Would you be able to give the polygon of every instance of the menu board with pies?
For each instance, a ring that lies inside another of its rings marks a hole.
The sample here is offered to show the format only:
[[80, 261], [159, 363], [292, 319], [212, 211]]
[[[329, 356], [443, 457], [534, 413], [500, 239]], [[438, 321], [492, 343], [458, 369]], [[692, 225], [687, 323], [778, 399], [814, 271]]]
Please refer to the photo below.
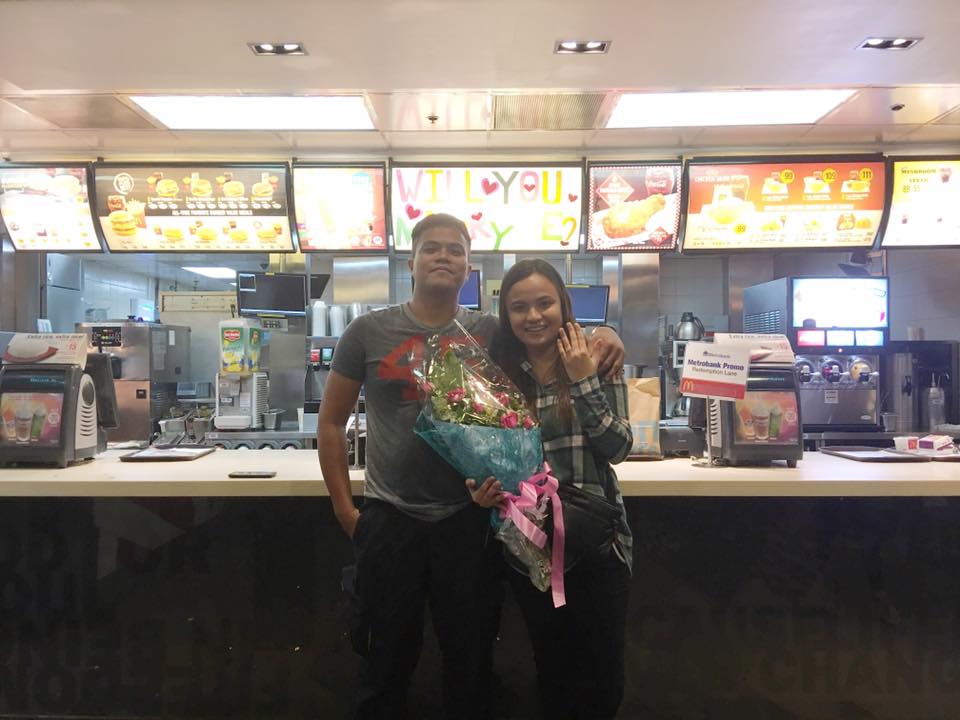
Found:
[[589, 169], [589, 222], [587, 232], [587, 251], [616, 251], [673, 250], [676, 244], [680, 217], [681, 165], [677, 164], [635, 164], [591, 165]]
[[757, 163], [689, 164], [688, 169], [688, 198], [683, 250], [734, 250], [868, 247], [873, 244], [883, 215], [885, 167], [883, 161], [867, 160], [834, 161], [830, 159], [797, 161], [785, 158], [781, 161]]
[[471, 250], [514, 253], [520, 251], [551, 252], [576, 252], [579, 248], [583, 185], [583, 174], [581, 165], [453, 166], [394, 166], [392, 170], [391, 201], [391, 223], [394, 246], [398, 251], [410, 251], [412, 243], [412, 228], [425, 216], [440, 212], [454, 215], [465, 223], [471, 236]]
[[939, 159], [898, 160], [894, 162], [892, 180], [893, 186], [891, 210], [882, 241], [882, 247], [939, 247], [960, 246], [960, 158]]
[[109, 249], [113, 252], [290, 252], [294, 250], [288, 215], [287, 190], [287, 169], [285, 165], [257, 166], [104, 166], [95, 167], [97, 214]]
[[385, 208], [384, 167], [321, 167], [297, 166], [293, 171], [296, 225], [300, 248], [304, 251], [338, 251], [353, 250], [386, 252], [387, 248]]
[[86, 167], [41, 167], [8, 166], [0, 168], [0, 214], [15, 250], [65, 252], [102, 251], [95, 229], [88, 194], [88, 172]]

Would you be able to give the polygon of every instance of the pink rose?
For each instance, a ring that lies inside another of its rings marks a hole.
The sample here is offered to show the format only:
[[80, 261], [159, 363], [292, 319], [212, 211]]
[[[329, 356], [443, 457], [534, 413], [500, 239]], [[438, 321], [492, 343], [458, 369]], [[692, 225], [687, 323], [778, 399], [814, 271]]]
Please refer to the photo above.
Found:
[[533, 420], [530, 416], [525, 416], [523, 419], [523, 427], [528, 430], [534, 427], [535, 424]]
[[450, 404], [458, 404], [463, 401], [465, 395], [465, 391], [461, 386], [452, 390], [447, 393], [447, 399]]
[[518, 427], [519, 419], [516, 412], [511, 411], [503, 415], [500, 420], [501, 426], [508, 429], [514, 429]]
[[473, 411], [477, 414], [483, 414], [486, 409], [484, 403], [475, 400], [472, 404]]
[[510, 397], [507, 393], [503, 392], [499, 392], [495, 394], [497, 400], [501, 405], [505, 407], [509, 407], [510, 403]]

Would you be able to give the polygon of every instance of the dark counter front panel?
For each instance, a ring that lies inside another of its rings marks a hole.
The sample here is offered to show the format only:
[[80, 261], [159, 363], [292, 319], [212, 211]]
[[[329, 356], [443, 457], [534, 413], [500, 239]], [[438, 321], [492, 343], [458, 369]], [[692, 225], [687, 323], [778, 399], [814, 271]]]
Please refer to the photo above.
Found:
[[[0, 501], [0, 714], [76, 717], [267, 718], [346, 717], [357, 662], [346, 637], [339, 577], [352, 552], [325, 498], [293, 499], [81, 499]], [[695, 718], [947, 720], [960, 714], [960, 501], [943, 499], [632, 499], [627, 499], [637, 550], [627, 641], [627, 691], [620, 718]], [[534, 718], [533, 667], [523, 626], [513, 601], [507, 598], [496, 654], [498, 717]], [[438, 655], [430, 632], [412, 689], [417, 718], [439, 717]]]

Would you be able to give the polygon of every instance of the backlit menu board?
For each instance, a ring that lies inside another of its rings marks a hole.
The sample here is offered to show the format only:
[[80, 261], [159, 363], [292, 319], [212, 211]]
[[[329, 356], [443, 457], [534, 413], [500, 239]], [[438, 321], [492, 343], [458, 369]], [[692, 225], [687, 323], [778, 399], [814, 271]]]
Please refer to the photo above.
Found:
[[960, 245], [960, 158], [946, 159], [932, 159], [898, 160], [894, 162], [892, 180], [893, 186], [891, 210], [882, 241], [882, 247], [907, 247], [928, 246], [943, 247]]
[[86, 167], [68, 167], [0, 166], [0, 216], [16, 250], [65, 252], [102, 251], [95, 229], [88, 194], [88, 171]]
[[680, 217], [681, 163], [669, 164], [637, 164], [591, 165], [589, 169], [589, 220], [587, 232], [587, 251], [614, 251], [673, 250], [676, 244]]
[[169, 165], [95, 166], [97, 214], [108, 246], [112, 252], [291, 252], [294, 248], [288, 218], [287, 189], [288, 173], [285, 165], [242, 166], [238, 165]]
[[297, 232], [301, 251], [343, 251], [348, 250], [387, 251], [384, 178], [384, 167], [320, 167], [298, 166], [293, 169], [293, 178]]
[[418, 221], [427, 215], [441, 212], [453, 215], [464, 221], [471, 235], [473, 251], [517, 252], [522, 251], [549, 252], [576, 252], [579, 248], [583, 187], [582, 165], [448, 166], [421, 165], [417, 166], [394, 166], [392, 170], [391, 203], [391, 225], [395, 248], [400, 251], [410, 251], [412, 229]]
[[882, 217], [884, 204], [884, 163], [879, 160], [795, 160], [785, 158], [769, 162], [691, 163], [688, 167], [688, 198], [683, 250], [732, 250], [869, 247], [873, 244]]

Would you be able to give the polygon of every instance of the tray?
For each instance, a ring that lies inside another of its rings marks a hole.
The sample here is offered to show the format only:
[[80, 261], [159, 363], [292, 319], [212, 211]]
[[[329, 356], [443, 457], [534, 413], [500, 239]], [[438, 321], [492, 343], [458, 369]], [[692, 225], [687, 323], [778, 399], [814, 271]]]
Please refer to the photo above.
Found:
[[960, 462], [960, 453], [947, 453], [941, 454], [925, 453], [917, 451], [908, 451], [892, 449], [885, 449], [885, 452], [913, 457], [917, 457], [936, 462]]
[[879, 448], [863, 446], [823, 446], [818, 450], [822, 453], [862, 462], [880, 462], [893, 463], [916, 462], [927, 462], [932, 459], [927, 456], [911, 454]]

